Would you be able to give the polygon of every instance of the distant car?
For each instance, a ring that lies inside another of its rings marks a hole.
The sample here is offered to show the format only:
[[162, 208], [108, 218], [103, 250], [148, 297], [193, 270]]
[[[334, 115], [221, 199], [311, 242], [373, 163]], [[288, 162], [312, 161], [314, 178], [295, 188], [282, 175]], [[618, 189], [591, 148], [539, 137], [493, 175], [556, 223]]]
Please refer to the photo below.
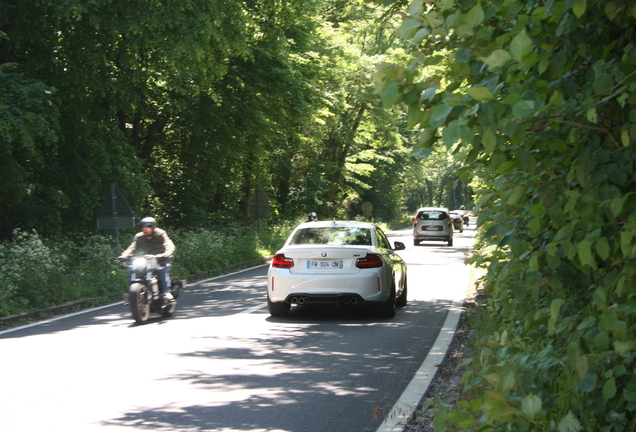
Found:
[[277, 317], [288, 315], [293, 304], [316, 304], [320, 303], [354, 305], [370, 304], [375, 306], [380, 315], [393, 318], [397, 306], [404, 306], [407, 301], [407, 264], [395, 251], [405, 249], [405, 244], [396, 241], [393, 249], [383, 230], [371, 223], [347, 221], [307, 222], [296, 227], [284, 245], [274, 256], [268, 271], [267, 303], [270, 315]]
[[424, 207], [417, 210], [414, 220], [413, 229], [414, 246], [419, 246], [422, 241], [446, 241], [448, 246], [453, 246], [453, 235], [454, 231], [448, 209], [446, 208], [428, 207]]
[[464, 220], [462, 215], [457, 212], [452, 212], [452, 210], [449, 214], [453, 225], [453, 228], [461, 233], [463, 232], [464, 224]]

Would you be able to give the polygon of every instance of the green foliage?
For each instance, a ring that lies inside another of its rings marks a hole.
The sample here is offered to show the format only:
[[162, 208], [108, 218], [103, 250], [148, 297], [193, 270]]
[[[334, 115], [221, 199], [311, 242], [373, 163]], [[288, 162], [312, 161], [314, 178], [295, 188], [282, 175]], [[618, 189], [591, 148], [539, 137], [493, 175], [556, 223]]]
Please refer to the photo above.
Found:
[[118, 275], [114, 270], [113, 256], [117, 256], [111, 238], [100, 236], [83, 237], [74, 242], [67, 240], [45, 240], [35, 232], [16, 230], [12, 241], [0, 243], [0, 265], [3, 270], [0, 274], [0, 316], [16, 314], [21, 312], [40, 309], [69, 301], [94, 297], [118, 298], [126, 281], [125, 275]]
[[422, 151], [444, 144], [477, 175], [479, 223], [485, 242], [476, 255], [474, 264], [488, 270], [482, 279], [495, 332], [483, 336], [466, 382], [467, 395], [456, 410], [440, 409], [437, 430], [468, 430], [623, 431], [635, 429], [636, 385], [633, 362], [636, 351], [634, 288], [636, 270], [631, 262], [636, 254], [634, 189], [636, 181], [636, 52], [634, 46], [635, 6], [629, 2], [591, 0], [535, 2], [470, 0], [410, 1], [399, 33], [413, 56], [401, 64], [385, 64], [379, 69], [380, 91], [386, 103], [407, 103], [410, 125], [420, 131]]
[[96, 212], [111, 182], [117, 183], [137, 216], [153, 215], [176, 228], [193, 229], [246, 218], [247, 200], [258, 183], [268, 194], [275, 214], [289, 219], [315, 210], [323, 217], [352, 218], [359, 214], [361, 202], [372, 202], [379, 218], [390, 219], [402, 212], [405, 191], [401, 185], [411, 142], [399, 136], [404, 129], [398, 110], [384, 107], [373, 91], [372, 77], [375, 62], [395, 56], [393, 32], [376, 26], [382, 9], [357, 0], [225, 1], [190, 0], [170, 3], [141, 0], [132, 5], [92, 0], [7, 0], [0, 3], [0, 56], [8, 73], [0, 77], [10, 91], [0, 96], [0, 153], [12, 199], [0, 203], [0, 238], [9, 239], [14, 228], [33, 229], [46, 236], [95, 229]]
[[170, 235], [177, 247], [173, 267], [173, 273], [183, 278], [200, 273], [274, 254], [283, 244], [297, 223], [284, 222], [277, 225], [268, 226], [262, 221], [261, 236], [258, 235], [256, 222], [248, 228], [238, 224], [216, 229], [178, 230]]

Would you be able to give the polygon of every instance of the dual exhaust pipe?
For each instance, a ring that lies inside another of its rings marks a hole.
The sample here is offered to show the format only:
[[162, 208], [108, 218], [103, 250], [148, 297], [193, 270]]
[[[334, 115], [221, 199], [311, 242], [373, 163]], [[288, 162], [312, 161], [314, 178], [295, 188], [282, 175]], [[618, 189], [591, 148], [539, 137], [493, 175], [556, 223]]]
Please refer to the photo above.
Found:
[[343, 304], [352, 304], [352, 305], [357, 303], [357, 301], [358, 301], [356, 297], [344, 297], [342, 300]]
[[291, 299], [291, 303], [294, 304], [303, 304], [306, 302], [308, 302], [308, 298], [303, 296], [299, 296], [301, 297], [292, 297]]

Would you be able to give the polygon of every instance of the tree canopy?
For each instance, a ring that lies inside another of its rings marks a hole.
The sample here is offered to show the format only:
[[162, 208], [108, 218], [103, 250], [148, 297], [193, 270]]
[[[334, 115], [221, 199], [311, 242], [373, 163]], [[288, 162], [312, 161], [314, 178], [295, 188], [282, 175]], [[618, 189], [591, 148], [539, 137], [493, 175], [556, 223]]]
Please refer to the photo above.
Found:
[[405, 209], [406, 195], [412, 192], [402, 187], [403, 177], [413, 162], [407, 163], [414, 137], [406, 133], [400, 110], [384, 106], [372, 87], [375, 64], [396, 54], [395, 28], [378, 26], [383, 8], [357, 0], [271, 1], [267, 0], [169, 1], [143, 0], [128, 4], [88, 0], [7, 0], [0, 2], [0, 81], [4, 90], [0, 96], [0, 154], [6, 168], [1, 175], [6, 191], [0, 207], [0, 238], [9, 238], [14, 228], [37, 228], [46, 235], [95, 229], [96, 212], [111, 182], [117, 183], [138, 216], [153, 215], [169, 226], [192, 227], [245, 218], [247, 201], [256, 184], [261, 184], [269, 195], [276, 216], [292, 218], [315, 210], [323, 217], [353, 218], [361, 214], [360, 203], [372, 200], [380, 218], [397, 218]]

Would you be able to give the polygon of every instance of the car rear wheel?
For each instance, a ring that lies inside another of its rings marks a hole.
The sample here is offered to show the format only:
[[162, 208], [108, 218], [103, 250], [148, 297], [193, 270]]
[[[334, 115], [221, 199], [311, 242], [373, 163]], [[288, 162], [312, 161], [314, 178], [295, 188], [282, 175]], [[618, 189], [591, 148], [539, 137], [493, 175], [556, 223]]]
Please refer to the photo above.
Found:
[[267, 295], [267, 302], [268, 310], [271, 316], [276, 317], [283, 317], [289, 315], [291, 305], [285, 302], [272, 302]]
[[453, 240], [451, 237], [448, 241], [448, 246], [453, 246]]
[[417, 240], [414, 240], [414, 246], [419, 246], [420, 244], [421, 243]]
[[407, 303], [407, 283], [406, 279], [405, 279], [403, 288], [401, 296], [397, 298], [396, 302], [396, 306], [399, 307], [404, 307]]
[[386, 303], [380, 304], [378, 307], [378, 314], [383, 317], [391, 318], [395, 316], [396, 310], [396, 295], [395, 282], [393, 282], [389, 298]]

